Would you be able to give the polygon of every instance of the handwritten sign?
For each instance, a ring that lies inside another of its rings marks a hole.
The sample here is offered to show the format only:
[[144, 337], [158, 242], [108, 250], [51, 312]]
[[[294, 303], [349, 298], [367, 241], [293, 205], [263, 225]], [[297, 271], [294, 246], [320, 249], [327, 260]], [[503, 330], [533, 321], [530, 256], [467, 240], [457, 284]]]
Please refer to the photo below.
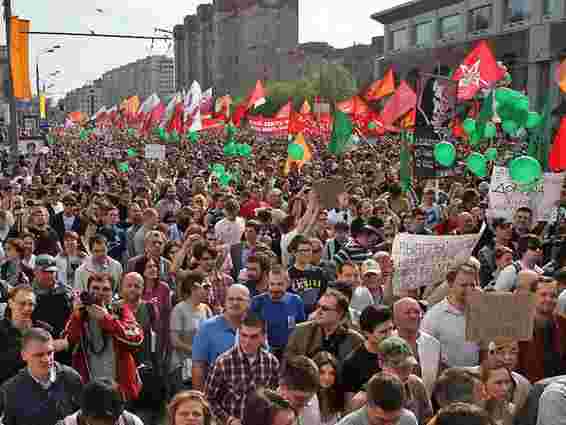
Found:
[[145, 147], [145, 159], [165, 160], [166, 149], [165, 145], [157, 144], [146, 144]]
[[340, 178], [323, 180], [317, 182], [314, 186], [314, 190], [318, 193], [319, 197], [321, 208], [331, 210], [329, 209], [338, 208], [338, 196], [346, 191], [344, 180]]
[[556, 219], [557, 213], [557, 203], [560, 199], [561, 187], [564, 174], [544, 173], [544, 180], [531, 192], [527, 192], [521, 191], [519, 186], [513, 182], [506, 167], [494, 167], [491, 180], [489, 196], [489, 205], [488, 216], [492, 218], [495, 217], [502, 217], [511, 218], [516, 210], [521, 207], [529, 207], [534, 213], [534, 221], [552, 221]]
[[483, 227], [480, 233], [456, 236], [432, 236], [403, 233], [396, 236], [392, 248], [392, 255], [395, 267], [394, 292], [398, 294], [400, 289], [414, 289], [444, 281], [449, 267], [455, 258], [466, 258], [470, 256], [483, 231]]
[[474, 342], [484, 342], [488, 343], [498, 337], [503, 337], [518, 341], [527, 341], [532, 339], [535, 313], [535, 298], [529, 294], [517, 294], [493, 292], [485, 293], [477, 292], [468, 297], [465, 313], [466, 317], [466, 340]]

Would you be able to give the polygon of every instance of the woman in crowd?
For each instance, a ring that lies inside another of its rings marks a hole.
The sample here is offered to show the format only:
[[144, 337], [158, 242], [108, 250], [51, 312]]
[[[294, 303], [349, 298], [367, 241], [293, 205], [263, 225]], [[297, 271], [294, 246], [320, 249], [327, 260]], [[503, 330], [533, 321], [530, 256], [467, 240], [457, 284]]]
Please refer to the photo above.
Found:
[[488, 363], [481, 365], [480, 377], [484, 400], [485, 409], [496, 425], [512, 425], [515, 408], [513, 404], [508, 401], [509, 396], [513, 389], [513, 382], [511, 372], [505, 367], [498, 367], [492, 368]]
[[84, 258], [86, 257], [86, 254], [80, 250], [80, 239], [78, 233], [71, 231], [65, 231], [63, 238], [63, 252], [58, 255], [55, 259], [58, 269], [57, 278], [59, 282], [73, 287], [75, 271], [82, 263]]
[[198, 391], [190, 390], [188, 391], [182, 391], [175, 395], [167, 407], [167, 411], [169, 420], [168, 425], [211, 425], [211, 415], [209, 405], [202, 392]]
[[313, 359], [319, 368], [320, 378], [320, 389], [318, 395], [322, 425], [333, 425], [337, 423], [340, 417], [344, 413], [345, 405], [345, 397], [337, 379], [338, 377], [337, 372], [338, 364], [336, 359], [332, 354], [323, 351], [318, 353]]
[[172, 384], [175, 389], [190, 388], [192, 367], [192, 341], [202, 321], [212, 317], [212, 309], [206, 304], [209, 284], [204, 274], [195, 271], [193, 272], [183, 272], [178, 275], [178, 286], [181, 297], [181, 301], [173, 308], [170, 319], [170, 339], [172, 350], [170, 367]]
[[242, 425], [292, 425], [296, 424], [298, 415], [291, 403], [276, 392], [268, 389], [258, 389], [247, 398], [245, 411]]
[[14, 286], [19, 283], [30, 282], [33, 278], [33, 270], [25, 265], [22, 261], [25, 251], [24, 242], [20, 239], [13, 239], [11, 238], [6, 240], [4, 245], [5, 257], [0, 260], [0, 279], [8, 283], [9, 285]]

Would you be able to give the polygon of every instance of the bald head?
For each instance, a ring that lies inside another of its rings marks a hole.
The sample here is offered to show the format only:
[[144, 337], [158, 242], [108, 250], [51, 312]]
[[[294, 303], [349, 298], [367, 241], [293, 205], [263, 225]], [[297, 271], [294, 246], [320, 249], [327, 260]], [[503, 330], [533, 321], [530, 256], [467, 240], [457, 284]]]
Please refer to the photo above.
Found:
[[225, 315], [230, 319], [236, 321], [242, 320], [249, 308], [250, 304], [250, 291], [245, 285], [237, 284], [232, 284], [227, 290], [225, 304]]
[[532, 270], [523, 270], [518, 273], [517, 278], [517, 285], [516, 292], [527, 293], [531, 293], [536, 291], [537, 283], [539, 278], [539, 274]]
[[134, 304], [139, 302], [143, 294], [144, 288], [144, 280], [141, 274], [135, 272], [126, 273], [123, 277], [120, 288], [120, 294], [127, 304], [128, 303]]
[[393, 308], [394, 322], [399, 332], [400, 336], [406, 336], [410, 334], [414, 335], [419, 329], [422, 316], [422, 310], [418, 302], [414, 298], [408, 297], [404, 297], [394, 303]]

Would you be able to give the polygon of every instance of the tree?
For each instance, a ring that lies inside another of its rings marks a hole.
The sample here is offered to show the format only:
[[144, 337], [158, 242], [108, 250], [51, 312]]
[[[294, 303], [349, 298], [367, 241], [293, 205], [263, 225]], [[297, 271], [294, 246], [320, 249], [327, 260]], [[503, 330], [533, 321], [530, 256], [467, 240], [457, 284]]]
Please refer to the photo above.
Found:
[[306, 98], [312, 104], [316, 96], [320, 96], [325, 100], [331, 102], [340, 101], [349, 98], [357, 93], [356, 83], [348, 69], [339, 64], [325, 63], [326, 64], [308, 65], [303, 79], [288, 81], [268, 81], [266, 84], [266, 90], [268, 94], [268, 98], [266, 104], [254, 110], [254, 113], [269, 116], [274, 115], [290, 99], [292, 99], [295, 110], [299, 109]]

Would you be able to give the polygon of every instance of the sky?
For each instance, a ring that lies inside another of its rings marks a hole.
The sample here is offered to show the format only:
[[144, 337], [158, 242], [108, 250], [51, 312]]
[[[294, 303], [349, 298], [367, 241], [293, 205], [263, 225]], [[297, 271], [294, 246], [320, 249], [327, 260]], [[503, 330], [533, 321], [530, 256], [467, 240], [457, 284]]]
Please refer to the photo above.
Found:
[[[196, 7], [206, 0], [12, 0], [12, 14], [31, 21], [31, 31], [66, 32], [90, 32], [155, 36], [154, 28], [172, 29], [174, 25], [182, 23], [184, 16], [196, 12]], [[40, 77], [48, 85], [53, 85], [47, 92], [53, 97], [62, 97], [68, 91], [98, 78], [107, 71], [151, 54], [167, 54], [173, 57], [173, 44], [166, 41], [155, 41], [152, 48], [150, 40], [136, 40], [30, 35], [30, 77], [32, 81], [32, 91], [35, 92], [35, 62], [39, 61]], [[371, 43], [371, 37], [384, 34], [382, 26], [369, 18], [371, 14], [406, 2], [406, 0], [354, 0], [355, 7], [339, 0], [299, 0], [299, 39], [301, 43], [311, 41], [325, 41], [337, 48], [345, 47], [357, 43]], [[62, 46], [53, 53], [43, 53], [53, 45]], [[5, 41], [5, 31], [2, 27], [0, 42]], [[61, 71], [54, 77], [47, 76], [57, 71]]]

